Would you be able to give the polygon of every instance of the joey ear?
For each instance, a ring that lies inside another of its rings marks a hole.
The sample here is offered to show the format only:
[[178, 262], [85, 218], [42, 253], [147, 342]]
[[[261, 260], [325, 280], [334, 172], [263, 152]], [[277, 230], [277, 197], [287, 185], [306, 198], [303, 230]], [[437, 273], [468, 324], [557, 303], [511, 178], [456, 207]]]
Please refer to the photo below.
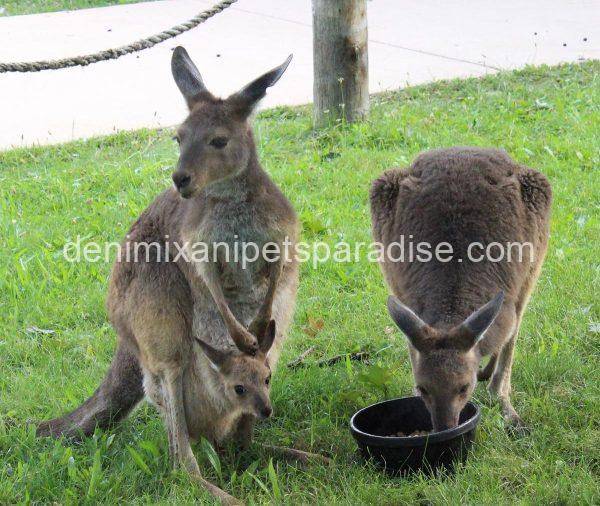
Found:
[[194, 99], [201, 93], [207, 91], [201, 77], [200, 73], [195, 65], [192, 61], [187, 52], [181, 45], [174, 49], [172, 56], [171, 63], [172, 74], [177, 85], [187, 103], [189, 108], [193, 107]]
[[262, 337], [258, 337], [259, 343], [259, 348], [262, 353], [267, 354], [273, 344], [276, 334], [276, 322], [272, 319], [269, 323]]
[[282, 64], [259, 77], [247, 85], [239, 91], [230, 96], [227, 100], [232, 103], [239, 114], [246, 118], [250, 114], [256, 105], [266, 94], [266, 90], [277, 82], [281, 77], [287, 68], [292, 59], [293, 55], [290, 54], [286, 60]]
[[462, 323], [453, 329], [450, 334], [455, 343], [459, 348], [468, 350], [474, 347], [485, 335], [485, 333], [492, 324], [500, 311], [504, 300], [504, 292], [500, 291], [495, 297], [483, 306], [474, 312]]
[[428, 341], [431, 330], [431, 328], [422, 320], [408, 307], [403, 304], [395, 297], [390, 295], [387, 301], [387, 307], [390, 315], [396, 324], [415, 348], [421, 352], [425, 351], [428, 347]]
[[213, 347], [204, 341], [200, 339], [196, 338], [204, 353], [210, 361], [214, 368], [218, 370], [222, 367], [229, 356], [230, 355], [226, 352]]

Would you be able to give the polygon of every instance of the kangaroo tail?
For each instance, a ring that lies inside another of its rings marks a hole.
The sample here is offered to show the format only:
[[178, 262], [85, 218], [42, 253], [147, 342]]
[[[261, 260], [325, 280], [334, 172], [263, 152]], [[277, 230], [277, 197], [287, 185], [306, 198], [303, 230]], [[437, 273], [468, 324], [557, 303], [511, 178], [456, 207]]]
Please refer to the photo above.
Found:
[[125, 417], [144, 396], [143, 383], [143, 378], [139, 363], [136, 357], [126, 349], [123, 345], [119, 344], [109, 369], [103, 381], [91, 397], [73, 411], [61, 417], [43, 422], [38, 425], [37, 432], [37, 437], [51, 436], [58, 437], [62, 436], [76, 440], [92, 434], [96, 427], [106, 429]]

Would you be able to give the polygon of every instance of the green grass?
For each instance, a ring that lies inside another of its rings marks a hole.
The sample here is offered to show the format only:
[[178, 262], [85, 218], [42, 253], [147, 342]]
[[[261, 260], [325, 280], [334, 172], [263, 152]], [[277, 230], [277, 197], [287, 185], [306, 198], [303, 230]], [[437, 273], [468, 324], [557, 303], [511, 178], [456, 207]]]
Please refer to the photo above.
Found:
[[[315, 464], [305, 469], [276, 461], [269, 473], [269, 459], [258, 450], [222, 459], [220, 474], [211, 464], [205, 449], [196, 449], [204, 473], [247, 503], [326, 504], [597, 504], [600, 500], [600, 353], [598, 297], [599, 275], [600, 62], [537, 68], [478, 79], [441, 82], [375, 97], [369, 122], [312, 133], [309, 108], [272, 110], [262, 113], [256, 122], [262, 164], [290, 198], [304, 221], [304, 239], [369, 241], [370, 233], [367, 194], [370, 181], [387, 167], [407, 165], [421, 150], [452, 145], [502, 146], [519, 161], [545, 172], [554, 187], [552, 234], [546, 263], [524, 320], [516, 354], [513, 378], [515, 407], [533, 429], [529, 437], [513, 438], [504, 430], [499, 409], [480, 385], [474, 398], [484, 406], [479, 438], [467, 463], [454, 477], [390, 479], [359, 461], [347, 426], [350, 415], [365, 403], [410, 393], [411, 375], [404, 338], [392, 328], [384, 303], [387, 293], [377, 266], [371, 263], [304, 265], [295, 319], [273, 386], [274, 418], [258, 427], [257, 439], [334, 455], [335, 463], [330, 469]], [[0, 503], [28, 502], [187, 503], [208, 497], [182, 474], [170, 472], [167, 462], [166, 436], [156, 411], [145, 405], [113, 432], [100, 433], [75, 447], [53, 440], [36, 440], [24, 422], [54, 416], [76, 406], [94, 390], [106, 370], [114, 345], [114, 332], [108, 324], [103, 306], [110, 264], [69, 264], [60, 257], [64, 242], [79, 234], [101, 242], [118, 240], [169, 179], [178, 152], [168, 132], [142, 131], [53, 147], [0, 153], [0, 487]], [[381, 350], [374, 365], [342, 364], [329, 368], [314, 367], [315, 359], [362, 348]], [[284, 364], [312, 345], [317, 347], [306, 368], [291, 371]], [[384, 384], [368, 381], [382, 372], [390, 376]]]
[[4, 7], [4, 11], [0, 13], [0, 16], [20, 15], [69, 10], [73, 10], [124, 4], [140, 2], [145, 0], [0, 0], [0, 11]]

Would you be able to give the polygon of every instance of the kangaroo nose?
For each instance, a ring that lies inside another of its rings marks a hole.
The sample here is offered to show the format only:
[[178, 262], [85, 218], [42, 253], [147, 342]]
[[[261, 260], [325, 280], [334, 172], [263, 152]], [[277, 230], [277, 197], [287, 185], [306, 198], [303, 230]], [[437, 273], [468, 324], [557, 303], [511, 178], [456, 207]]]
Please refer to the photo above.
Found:
[[174, 172], [172, 178], [177, 189], [180, 191], [184, 189], [188, 186], [191, 181], [191, 177], [187, 174], [183, 172]]
[[261, 416], [264, 418], [268, 418], [271, 416], [272, 412], [272, 408], [269, 406], [270, 407], [266, 407], [261, 410]]
[[458, 420], [454, 420], [450, 420], [434, 421], [433, 426], [434, 432], [438, 432], [450, 429], [456, 427], [458, 424]]
[[456, 427], [459, 421], [459, 411], [457, 411], [445, 403], [439, 403], [438, 405], [434, 405], [431, 414], [431, 419], [434, 431], [437, 432], [447, 430]]

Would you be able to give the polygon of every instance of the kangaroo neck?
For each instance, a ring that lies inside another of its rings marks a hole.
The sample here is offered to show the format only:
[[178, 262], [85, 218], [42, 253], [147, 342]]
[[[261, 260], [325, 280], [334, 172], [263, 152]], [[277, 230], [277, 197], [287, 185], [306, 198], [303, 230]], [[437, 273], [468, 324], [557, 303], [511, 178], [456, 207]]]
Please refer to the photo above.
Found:
[[254, 153], [249, 159], [246, 165], [233, 175], [213, 183], [209, 185], [199, 194], [198, 198], [211, 199], [223, 199], [240, 201], [245, 200], [251, 195], [256, 192], [261, 181], [261, 177], [262, 170]]

